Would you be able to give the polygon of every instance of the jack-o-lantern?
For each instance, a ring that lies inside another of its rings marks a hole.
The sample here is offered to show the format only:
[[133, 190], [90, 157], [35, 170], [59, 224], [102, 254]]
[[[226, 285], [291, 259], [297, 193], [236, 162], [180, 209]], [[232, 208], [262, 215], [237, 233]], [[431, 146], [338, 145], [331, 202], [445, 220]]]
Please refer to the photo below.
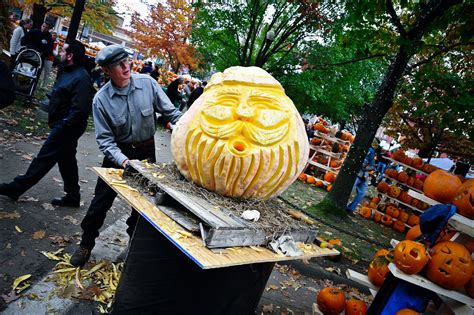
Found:
[[441, 286], [448, 289], [452, 289], [461, 288], [471, 279], [473, 270], [473, 263], [469, 251], [461, 244], [450, 241], [447, 241], [436, 244], [430, 251], [431, 259], [426, 268], [426, 275], [428, 279]]
[[418, 199], [414, 198], [413, 197], [410, 203], [413, 207], [418, 207], [419, 201]]
[[429, 205], [426, 203], [422, 201], [419, 201], [417, 207], [417, 208], [421, 210], [425, 210], [429, 208]]
[[417, 157], [413, 159], [412, 167], [413, 165], [413, 167], [418, 169], [422, 169], [423, 165], [424, 164], [422, 159], [418, 157]]
[[345, 315], [365, 315], [367, 311], [367, 307], [364, 301], [353, 299], [351, 299], [346, 302], [345, 311]]
[[401, 150], [397, 150], [393, 155], [392, 158], [397, 161], [402, 162], [405, 158], [406, 157], [405, 152]]
[[346, 303], [345, 296], [341, 289], [328, 287], [323, 289], [318, 293], [317, 298], [317, 304], [319, 308], [323, 314], [339, 314], [345, 309]]
[[397, 207], [391, 204], [387, 206], [386, 210], [386, 214], [396, 219], [399, 217], [400, 211]]
[[409, 218], [409, 214], [405, 211], [401, 210], [399, 215], [398, 218], [401, 221], [405, 223], [407, 222]]
[[423, 189], [424, 182], [420, 179], [415, 179], [415, 180], [412, 186], [416, 189], [421, 190]]
[[443, 170], [436, 170], [429, 175], [426, 179], [424, 183], [423, 188], [424, 194], [428, 197], [433, 199], [441, 203], [451, 203], [456, 195], [457, 190], [461, 187], [462, 183], [460, 179], [456, 176], [449, 173]]
[[398, 198], [398, 197], [402, 191], [401, 188], [394, 185], [392, 185], [388, 191], [388, 195], [393, 198]]
[[435, 166], [430, 164], [424, 164], [422, 170], [426, 173], [430, 174], [435, 171], [439, 169]]
[[375, 203], [373, 204], [378, 204], [380, 202], [380, 198], [376, 197], [372, 197], [374, 198], [371, 198], [371, 202]]
[[373, 221], [378, 223], [379, 222], [380, 222], [382, 215], [380, 212], [376, 211], [374, 214], [372, 220], [373, 218]]
[[420, 227], [420, 225], [414, 225], [416, 226], [412, 226], [408, 231], [405, 238], [408, 240], [415, 241], [419, 238], [422, 234]]
[[294, 182], [305, 167], [309, 150], [305, 126], [295, 106], [285, 93], [280, 83], [264, 70], [256, 67], [231, 67], [220, 73], [213, 74], [204, 92], [181, 118], [172, 133], [171, 146], [173, 157], [181, 173], [189, 180], [209, 190], [230, 197], [266, 199], [278, 195]]
[[383, 181], [381, 181], [377, 186], [377, 190], [382, 193], [385, 193], [390, 189], [390, 185], [387, 183]]
[[308, 176], [306, 173], [301, 173], [299, 176], [299, 180], [303, 181], [307, 181], [306, 180]]
[[392, 229], [398, 232], [403, 233], [405, 231], [406, 227], [404, 222], [400, 220], [396, 220], [398, 221], [393, 222], [392, 227]]
[[419, 225], [420, 221], [419, 216], [418, 216], [414, 214], [410, 214], [408, 221], [406, 223], [411, 226]]
[[320, 138], [314, 137], [312, 137], [310, 142], [312, 143], [310, 144], [317, 145], [321, 144], [322, 140]]
[[470, 180], [463, 184], [457, 191], [455, 196], [453, 200], [453, 204], [457, 207], [457, 212], [462, 215], [470, 219], [474, 219], [474, 182]]
[[412, 198], [407, 192], [401, 192], [401, 193], [398, 198], [400, 201], [404, 203], [409, 205], [411, 204]]
[[414, 187], [414, 185], [416, 178], [412, 176], [410, 176], [406, 182], [407, 185], [413, 187]]
[[401, 183], [406, 183], [408, 181], [409, 177], [407, 173], [403, 171], [397, 174], [399, 175], [397, 177], [398, 181], [403, 182]]
[[389, 270], [388, 265], [390, 262], [387, 258], [386, 256], [376, 256], [370, 263], [368, 269], [368, 273], [367, 275], [370, 282], [374, 285], [378, 287], [380, 287], [384, 281], [387, 274], [388, 274]]
[[424, 245], [420, 243], [408, 240], [403, 240], [397, 244], [394, 250], [394, 262], [398, 269], [408, 274], [415, 274], [421, 271], [428, 262], [429, 258], [426, 252], [426, 249]]
[[391, 226], [391, 225], [393, 221], [391, 216], [386, 214], [382, 216], [380, 221], [383, 225], [387, 226]]
[[363, 217], [369, 219], [367, 218], [371, 218], [372, 214], [372, 209], [370, 207], [362, 206], [359, 210], [359, 214]]
[[413, 159], [407, 156], [407, 157], [404, 158], [402, 162], [407, 165], [410, 166], [412, 166], [413, 160]]
[[324, 176], [324, 180], [328, 182], [333, 183], [335, 182], [336, 176], [334, 173], [330, 172], [326, 172]]

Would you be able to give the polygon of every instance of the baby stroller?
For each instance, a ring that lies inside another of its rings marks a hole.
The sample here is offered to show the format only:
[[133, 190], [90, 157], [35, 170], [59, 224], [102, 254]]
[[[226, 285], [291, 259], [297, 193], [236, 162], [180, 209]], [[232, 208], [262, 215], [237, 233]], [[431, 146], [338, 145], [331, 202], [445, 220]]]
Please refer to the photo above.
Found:
[[15, 94], [27, 97], [31, 101], [33, 94], [38, 82], [41, 73], [42, 65], [42, 60], [40, 54], [36, 51], [32, 49], [25, 49], [20, 52], [15, 60], [13, 69], [12, 74], [13, 79], [15, 88]]

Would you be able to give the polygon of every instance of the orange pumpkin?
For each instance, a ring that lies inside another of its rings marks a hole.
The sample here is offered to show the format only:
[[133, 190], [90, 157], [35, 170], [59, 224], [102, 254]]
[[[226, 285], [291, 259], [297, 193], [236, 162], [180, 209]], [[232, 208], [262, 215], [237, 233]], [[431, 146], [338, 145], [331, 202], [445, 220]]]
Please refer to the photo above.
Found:
[[369, 206], [370, 208], [375, 209], [377, 206], [377, 204], [371, 201], [369, 204]]
[[310, 144], [317, 145], [321, 144], [322, 140], [320, 138], [314, 137], [313, 137], [310, 142], [312, 143]]
[[457, 212], [462, 215], [470, 219], [474, 219], [474, 181], [470, 180], [464, 183], [457, 191], [453, 200], [453, 204], [457, 207]]
[[403, 193], [402, 191], [398, 198], [401, 202], [403, 202], [407, 204], [411, 204], [412, 199], [413, 199], [407, 192], [403, 191]]
[[376, 256], [370, 263], [368, 269], [368, 278], [370, 282], [374, 285], [378, 287], [380, 287], [384, 281], [386, 276], [389, 272], [388, 265], [390, 262], [387, 258], [386, 256]]
[[380, 212], [376, 211], [374, 214], [372, 220], [373, 218], [373, 221], [378, 223], [379, 222], [380, 222], [382, 215]]
[[371, 202], [376, 203], [374, 204], [378, 204], [380, 202], [380, 198], [376, 197], [372, 197], [374, 198], [371, 198]]
[[412, 226], [419, 225], [419, 221], [420, 222], [419, 216], [415, 215], [416, 214], [411, 214], [407, 222], [408, 225]]
[[387, 183], [383, 181], [381, 181], [377, 186], [377, 190], [382, 193], [385, 193], [390, 189], [390, 185]]
[[399, 215], [398, 218], [401, 221], [405, 223], [407, 222], [409, 218], [409, 214], [405, 211], [401, 210]]
[[342, 165], [342, 161], [341, 160], [333, 159], [330, 162], [330, 167], [333, 168], [337, 168], [341, 166]]
[[401, 150], [397, 150], [393, 155], [392, 158], [397, 161], [402, 162], [405, 158], [406, 157], [405, 152]]
[[404, 309], [402, 309], [397, 312], [396, 315], [419, 315], [421, 314], [413, 310], [406, 308]]
[[323, 314], [338, 314], [342, 312], [345, 308], [346, 304], [345, 295], [340, 289], [336, 288], [332, 288], [328, 287], [330, 288], [325, 288], [320, 291], [317, 296], [317, 304], [319, 308]]
[[416, 178], [412, 176], [410, 176], [406, 182], [407, 185], [413, 187], [415, 182]]
[[411, 202], [410, 204], [414, 207], [418, 207], [419, 201], [418, 199], [412, 198]]
[[407, 156], [407, 157], [404, 158], [402, 162], [407, 165], [410, 166], [412, 166], [413, 162], [413, 159]]
[[398, 181], [403, 182], [401, 183], [406, 183], [408, 181], [409, 177], [407, 173], [403, 171], [397, 174], [399, 175], [397, 177]]
[[398, 197], [402, 191], [401, 188], [394, 185], [392, 185], [388, 191], [388, 195], [393, 198], [398, 198]]
[[315, 184], [316, 180], [313, 176], [307, 176], [306, 182], [309, 184]]
[[345, 311], [345, 315], [365, 315], [367, 311], [367, 307], [364, 301], [353, 299], [351, 299], [346, 302]]
[[299, 180], [304, 181], [306, 181], [307, 177], [308, 177], [307, 174], [303, 173], [302, 172], [299, 176]]
[[374, 255], [373, 258], [381, 256], [385, 256], [389, 255], [390, 251], [384, 248], [379, 249]]
[[473, 263], [469, 251], [461, 244], [450, 241], [447, 241], [436, 244], [430, 251], [431, 259], [426, 268], [426, 275], [428, 279], [441, 286], [448, 289], [454, 289], [461, 288], [470, 281], [473, 271]]
[[415, 189], [422, 190], [423, 190], [423, 188], [424, 182], [420, 179], [415, 179], [414, 184], [412, 185]]
[[426, 203], [422, 201], [419, 201], [417, 207], [417, 208], [421, 210], [425, 210], [429, 208], [429, 205]]
[[359, 213], [362, 217], [367, 218], [365, 219], [371, 218], [372, 214], [372, 209], [368, 207], [367, 207], [364, 206], [359, 209]]
[[[321, 123], [317, 123], [313, 125], [313, 129], [319, 131], [323, 133], [326, 133], [330, 130], [327, 130], [329, 128], [327, 128]], [[326, 132], [325, 132], [326, 130], [328, 131]]]
[[420, 225], [416, 225], [412, 227], [407, 231], [406, 238], [407, 240], [416, 241], [422, 234], [420, 227]]
[[334, 182], [336, 178], [336, 175], [334, 173], [330, 172], [326, 172], [324, 176], [324, 180], [331, 183], [335, 183]]
[[430, 164], [424, 164], [422, 170], [426, 173], [430, 174], [435, 171], [439, 169], [435, 166]]
[[332, 185], [328, 185], [326, 189], [328, 192], [331, 191], [333, 186]]
[[427, 255], [425, 246], [421, 243], [408, 240], [403, 240], [397, 244], [394, 250], [394, 262], [398, 269], [408, 274], [415, 274], [421, 271], [428, 262], [430, 257]]
[[397, 231], [398, 232], [403, 233], [405, 231], [406, 227], [404, 222], [400, 220], [396, 220], [392, 225], [393, 230]]
[[387, 206], [386, 210], [386, 214], [396, 219], [397, 218], [399, 217], [400, 211], [397, 207], [391, 204]]
[[424, 164], [422, 159], [418, 157], [417, 157], [413, 159], [412, 167], [413, 165], [413, 167], [418, 169], [422, 169], [423, 165]]
[[316, 180], [316, 186], [320, 187], [324, 186], [324, 185], [323, 181], [319, 180]]
[[429, 175], [426, 179], [423, 186], [423, 191], [426, 196], [435, 200], [441, 203], [451, 203], [456, 195], [458, 189], [461, 187], [462, 183], [460, 179], [456, 176], [449, 173], [443, 170], [436, 170]]
[[392, 217], [389, 215], [386, 214], [381, 217], [381, 223], [386, 226], [390, 226], [392, 223]]

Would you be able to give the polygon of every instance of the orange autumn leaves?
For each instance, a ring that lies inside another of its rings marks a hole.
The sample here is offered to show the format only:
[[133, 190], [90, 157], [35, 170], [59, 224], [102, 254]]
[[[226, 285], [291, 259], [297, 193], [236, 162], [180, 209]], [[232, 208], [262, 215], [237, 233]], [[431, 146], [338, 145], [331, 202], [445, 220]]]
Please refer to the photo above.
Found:
[[150, 5], [150, 13], [148, 17], [142, 17], [135, 12], [132, 16], [131, 25], [132, 29], [129, 34], [133, 38], [135, 46], [143, 53], [149, 56], [157, 56], [167, 61], [173, 69], [178, 69], [180, 65], [186, 65], [191, 68], [197, 68], [199, 62], [196, 49], [189, 43], [192, 27], [192, 22], [196, 13], [190, 4], [184, 1], [167, 1], [167, 2]]

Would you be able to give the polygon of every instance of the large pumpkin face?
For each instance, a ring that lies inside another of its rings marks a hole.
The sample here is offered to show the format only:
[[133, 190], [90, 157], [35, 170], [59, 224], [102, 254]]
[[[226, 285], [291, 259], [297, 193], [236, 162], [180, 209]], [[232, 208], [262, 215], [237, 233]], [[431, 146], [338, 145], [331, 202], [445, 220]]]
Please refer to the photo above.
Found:
[[345, 296], [343, 292], [337, 288], [323, 288], [319, 293], [317, 297], [317, 304], [320, 310], [325, 314], [339, 314], [345, 309], [346, 303]]
[[441, 203], [452, 203], [457, 191], [462, 184], [461, 180], [456, 176], [449, 173], [443, 170], [436, 170], [429, 175], [424, 182], [423, 189], [424, 194], [428, 197], [433, 199]]
[[429, 258], [426, 252], [425, 246], [420, 243], [408, 240], [405, 240], [398, 243], [394, 250], [394, 262], [397, 267], [402, 271], [408, 274], [415, 274], [421, 271], [428, 262]]
[[453, 204], [457, 207], [457, 212], [462, 215], [470, 219], [474, 219], [474, 180], [469, 180], [463, 184], [457, 191], [455, 196], [453, 200]]
[[221, 73], [214, 74], [202, 95], [184, 115], [177, 124], [171, 139], [172, 153], [179, 170], [187, 179], [209, 190], [231, 197], [266, 199], [277, 195], [287, 188], [298, 176], [305, 166], [309, 150], [304, 124], [292, 101], [286, 96], [280, 84], [264, 70], [256, 67], [232, 67]]
[[426, 271], [427, 278], [439, 285], [448, 289], [454, 289], [463, 287], [471, 278], [473, 270], [473, 263], [469, 251], [462, 245], [458, 243], [450, 241], [447, 241], [436, 244], [430, 251], [431, 259], [427, 266]]

